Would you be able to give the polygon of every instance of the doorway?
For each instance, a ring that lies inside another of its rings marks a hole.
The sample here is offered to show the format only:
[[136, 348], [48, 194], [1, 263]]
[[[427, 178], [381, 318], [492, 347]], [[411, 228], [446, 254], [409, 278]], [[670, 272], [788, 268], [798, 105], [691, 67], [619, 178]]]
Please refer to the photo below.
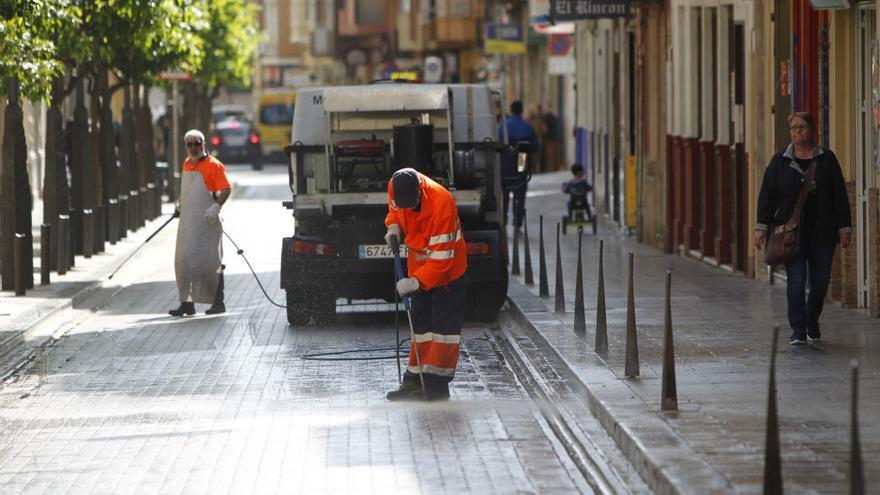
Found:
[[856, 65], [858, 72], [856, 79], [857, 118], [856, 127], [857, 142], [856, 151], [856, 185], [855, 210], [853, 214], [856, 229], [855, 236], [857, 250], [858, 290], [857, 303], [859, 307], [868, 307], [870, 292], [870, 273], [876, 260], [871, 260], [870, 249], [877, 241], [871, 237], [878, 235], [869, 228], [869, 210], [872, 206], [869, 202], [869, 191], [876, 186], [877, 141], [874, 107], [873, 84], [880, 60], [876, 38], [876, 19], [874, 6], [862, 6], [858, 12], [858, 28], [856, 32]]

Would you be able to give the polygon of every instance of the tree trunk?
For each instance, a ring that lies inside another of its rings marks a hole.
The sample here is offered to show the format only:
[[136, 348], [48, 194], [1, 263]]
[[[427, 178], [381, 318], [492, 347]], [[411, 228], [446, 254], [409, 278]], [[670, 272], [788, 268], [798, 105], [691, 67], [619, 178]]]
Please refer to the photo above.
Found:
[[[150, 108], [145, 94], [143, 98], [136, 98], [135, 111], [135, 118], [137, 154], [140, 161], [141, 183], [141, 188], [145, 187], [147, 183], [154, 182], [155, 178], [155, 170], [156, 156], [154, 147], [153, 136], [152, 118]], [[135, 94], [139, 96], [141, 87], [137, 85]]]
[[26, 235], [24, 258], [25, 286], [33, 289], [33, 272], [32, 199], [27, 168], [27, 153], [23, 122], [23, 114], [18, 93], [18, 80], [13, 78], [9, 81], [7, 91], [8, 103], [4, 113], [4, 126], [2, 156], [0, 163], [0, 213], [0, 259], [2, 259], [2, 290], [14, 290], [14, 272], [15, 266], [14, 251], [15, 233]]
[[99, 154], [101, 163], [103, 182], [103, 195], [105, 206], [112, 199], [117, 200], [120, 192], [119, 181], [119, 175], [116, 152], [116, 147], [112, 116], [111, 99], [112, 95], [110, 91], [108, 79], [108, 70], [105, 66], [98, 69], [98, 78], [96, 82], [96, 92], [100, 97], [100, 125], [99, 134], [100, 150]]
[[71, 131], [71, 151], [72, 201], [71, 224], [74, 234], [74, 254], [83, 254], [83, 211], [87, 209], [93, 209], [95, 205], [95, 182], [93, 166], [91, 156], [88, 112], [85, 106], [84, 83], [84, 76], [77, 82], [76, 95], [76, 103]]
[[100, 101], [98, 97], [98, 85], [96, 76], [90, 95], [90, 103], [89, 107], [90, 119], [90, 135], [89, 148], [91, 152], [91, 163], [95, 180], [94, 185], [94, 198], [95, 206], [101, 205], [106, 203], [104, 181], [105, 181], [102, 164], [101, 138], [99, 128], [101, 109]]
[[120, 148], [126, 174], [124, 182], [127, 191], [134, 191], [139, 189], [139, 181], [140, 175], [135, 146], [134, 119], [134, 113], [132, 108], [131, 89], [131, 85], [126, 85], [124, 89], [124, 106], [123, 110]]
[[63, 124], [61, 108], [64, 78], [58, 78], [53, 83], [53, 94], [47, 114], [45, 153], [45, 165], [43, 189], [43, 223], [50, 226], [49, 260], [51, 270], [57, 270], [58, 226], [58, 214], [68, 214], [68, 205], [62, 201], [67, 198], [67, 182], [66, 161]]
[[210, 95], [211, 91], [205, 87], [201, 87], [202, 91], [199, 92], [199, 127], [207, 135], [210, 130], [212, 118], [211, 119], [212, 98]]

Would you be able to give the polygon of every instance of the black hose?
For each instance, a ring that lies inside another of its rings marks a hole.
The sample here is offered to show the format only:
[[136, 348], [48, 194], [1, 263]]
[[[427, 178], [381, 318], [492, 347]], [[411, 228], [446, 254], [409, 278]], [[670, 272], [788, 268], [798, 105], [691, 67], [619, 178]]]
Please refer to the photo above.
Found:
[[[400, 339], [399, 320], [399, 297], [395, 288], [395, 307], [394, 316], [397, 346], [393, 347], [367, 348], [360, 348], [331, 352], [306, 354], [300, 357], [305, 360], [328, 361], [362, 361], [392, 359], [396, 359], [397, 365], [399, 382], [402, 383], [402, 373], [400, 363], [400, 357], [408, 357], [409, 353], [409, 345], [406, 350], [402, 355], [400, 347], [410, 339]], [[268, 301], [275, 306], [286, 309], [287, 305], [282, 305], [276, 302], [269, 296], [262, 283], [249, 261], [244, 254], [244, 252], [224, 229], [223, 233], [230, 242], [234, 245], [237, 254], [241, 256], [244, 260], [251, 272], [262, 292]], [[395, 355], [383, 356], [351, 357], [331, 357], [352, 353], [365, 353], [389, 350], [395, 348]]]
[[[305, 354], [300, 358], [304, 360], [329, 361], [362, 361], [392, 359], [397, 359], [399, 368], [399, 360], [400, 356], [408, 356], [408, 343], [409, 339], [398, 340], [398, 346], [394, 347], [358, 348], [347, 350], [316, 353]], [[396, 355], [378, 356], [352, 357], [332, 357], [354, 353], [367, 353], [381, 351], [386, 351], [393, 348], [396, 349]], [[401, 346], [407, 344], [407, 350], [405, 354], [401, 354]]]
[[236, 249], [237, 254], [243, 258], [258, 284], [258, 285], [266, 298], [270, 303], [280, 308], [288, 309], [286, 305], [282, 305], [274, 301], [268, 294], [252, 266], [247, 258], [244, 254], [244, 250], [240, 248], [237, 244], [225, 230], [223, 230], [223, 233], [227, 238], [233, 244]]

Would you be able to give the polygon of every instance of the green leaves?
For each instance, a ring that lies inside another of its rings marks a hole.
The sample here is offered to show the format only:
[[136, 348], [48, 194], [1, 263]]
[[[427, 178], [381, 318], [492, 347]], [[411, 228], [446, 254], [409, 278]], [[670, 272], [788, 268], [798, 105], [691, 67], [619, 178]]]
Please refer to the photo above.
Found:
[[97, 64], [109, 66], [124, 80], [156, 83], [159, 71], [181, 70], [193, 73], [195, 82], [210, 89], [223, 85], [245, 86], [249, 84], [253, 57], [261, 38], [257, 26], [257, 7], [248, 0], [0, 0], [0, 84], [14, 77], [20, 80], [23, 94], [31, 99], [48, 98], [52, 79], [62, 75], [64, 70], [79, 67], [84, 73], [93, 73]]

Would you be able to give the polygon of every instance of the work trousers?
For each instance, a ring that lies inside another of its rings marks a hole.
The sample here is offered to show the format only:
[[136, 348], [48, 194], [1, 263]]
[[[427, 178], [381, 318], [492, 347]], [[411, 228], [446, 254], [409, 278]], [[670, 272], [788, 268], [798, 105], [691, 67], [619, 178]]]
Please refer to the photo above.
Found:
[[[463, 276], [445, 286], [438, 287], [428, 291], [419, 290], [411, 294], [412, 309], [411, 315], [415, 341], [411, 342], [408, 366], [404, 376], [404, 380], [420, 381], [418, 373], [422, 373], [426, 389], [445, 389], [453, 378], [460, 352], [461, 330], [463, 325], [466, 299], [466, 280]], [[418, 349], [419, 362], [417, 362], [415, 349]]]

